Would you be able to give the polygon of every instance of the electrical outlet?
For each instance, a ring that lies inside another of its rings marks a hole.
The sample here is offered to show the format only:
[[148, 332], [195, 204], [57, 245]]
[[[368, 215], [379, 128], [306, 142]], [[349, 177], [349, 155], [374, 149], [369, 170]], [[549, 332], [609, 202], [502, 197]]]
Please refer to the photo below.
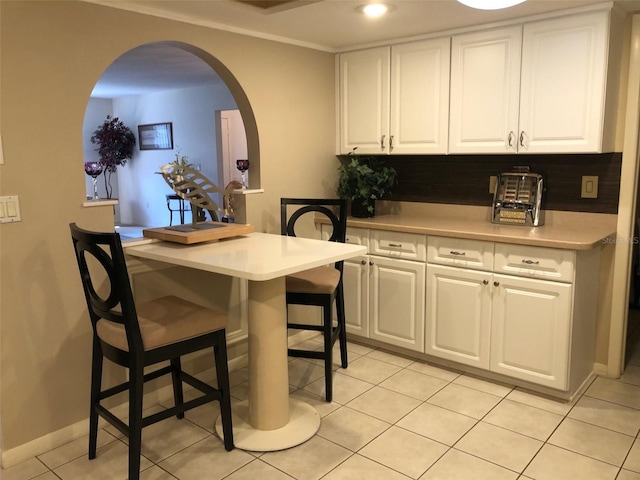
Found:
[[594, 199], [598, 197], [598, 176], [582, 176], [581, 198], [592, 198]]

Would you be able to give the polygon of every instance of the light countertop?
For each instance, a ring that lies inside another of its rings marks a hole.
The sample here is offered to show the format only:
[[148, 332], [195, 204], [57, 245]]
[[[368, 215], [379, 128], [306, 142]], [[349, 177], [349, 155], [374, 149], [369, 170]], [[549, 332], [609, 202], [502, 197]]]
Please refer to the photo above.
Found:
[[378, 202], [376, 208], [376, 216], [370, 219], [348, 218], [348, 227], [354, 227], [479, 240], [576, 250], [588, 250], [615, 238], [617, 215], [572, 212], [546, 211], [545, 225], [534, 227], [494, 224], [490, 222], [490, 209], [486, 207], [436, 204], [425, 204], [406, 202]]
[[324, 265], [366, 253], [366, 248], [361, 246], [256, 232], [245, 235], [217, 241], [191, 245], [159, 241], [144, 240], [125, 244], [124, 249], [127, 255], [174, 264], [255, 281], [264, 281], [280, 277], [303, 270]]

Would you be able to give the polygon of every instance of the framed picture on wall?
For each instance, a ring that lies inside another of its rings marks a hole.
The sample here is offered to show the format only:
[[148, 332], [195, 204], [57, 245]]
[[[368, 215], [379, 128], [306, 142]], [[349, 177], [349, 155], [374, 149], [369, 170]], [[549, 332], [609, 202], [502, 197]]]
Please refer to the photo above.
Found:
[[169, 123], [162, 123], [142, 125], [138, 125], [139, 143], [140, 150], [156, 150], [173, 149], [172, 127], [172, 123], [168, 122]]

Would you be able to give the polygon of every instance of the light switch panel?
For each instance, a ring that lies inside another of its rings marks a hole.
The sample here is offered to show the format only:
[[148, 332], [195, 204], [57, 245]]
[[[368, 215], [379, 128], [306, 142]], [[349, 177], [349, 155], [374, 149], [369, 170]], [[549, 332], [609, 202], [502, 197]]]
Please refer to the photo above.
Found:
[[582, 176], [581, 198], [594, 198], [594, 199], [598, 197], [598, 176]]
[[0, 198], [0, 210], [2, 213], [0, 216], [0, 223], [8, 223], [21, 221], [21, 214], [20, 209], [19, 200], [18, 196], [5, 196]]

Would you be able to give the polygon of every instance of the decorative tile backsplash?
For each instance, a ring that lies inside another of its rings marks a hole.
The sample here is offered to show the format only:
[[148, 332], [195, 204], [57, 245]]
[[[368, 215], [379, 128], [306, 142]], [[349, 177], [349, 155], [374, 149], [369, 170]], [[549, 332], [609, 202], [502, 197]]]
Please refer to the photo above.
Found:
[[[617, 213], [619, 193], [622, 153], [607, 153], [601, 154], [510, 155], [461, 155], [423, 156], [419, 155], [385, 156], [386, 165], [396, 168], [398, 175], [398, 185], [394, 188], [391, 200], [400, 201], [491, 206], [493, 197], [489, 192], [490, 176], [513, 170], [514, 166], [529, 166], [531, 172], [543, 174], [545, 183], [544, 208], [551, 210], [602, 213]], [[598, 176], [598, 199], [581, 199], [582, 176]]]

